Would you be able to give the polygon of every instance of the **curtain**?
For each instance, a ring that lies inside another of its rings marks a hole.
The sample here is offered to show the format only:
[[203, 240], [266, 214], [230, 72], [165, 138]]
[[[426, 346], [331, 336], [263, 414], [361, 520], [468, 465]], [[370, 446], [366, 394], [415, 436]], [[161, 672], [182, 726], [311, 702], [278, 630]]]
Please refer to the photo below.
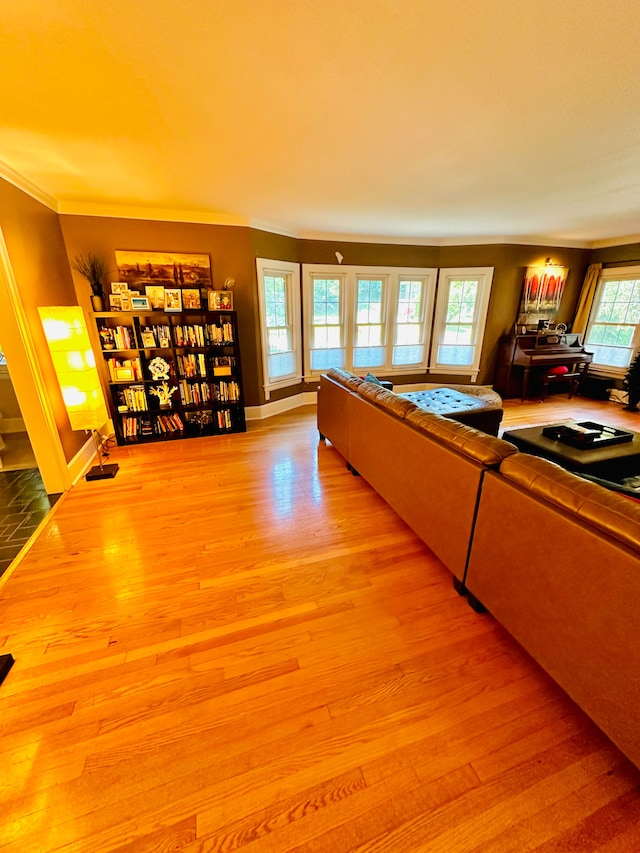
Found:
[[582, 335], [586, 330], [587, 324], [589, 317], [602, 267], [601, 262], [589, 265], [582, 287], [579, 298], [574, 321], [572, 331]]

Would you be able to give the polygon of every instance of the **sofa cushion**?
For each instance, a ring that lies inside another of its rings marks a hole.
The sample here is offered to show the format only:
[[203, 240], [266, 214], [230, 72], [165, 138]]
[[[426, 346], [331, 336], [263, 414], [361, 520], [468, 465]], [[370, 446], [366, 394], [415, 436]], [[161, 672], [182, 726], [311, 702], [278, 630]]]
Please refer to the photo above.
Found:
[[553, 462], [523, 453], [518, 453], [503, 460], [500, 466], [500, 474], [534, 494], [573, 514], [634, 549], [640, 549], [640, 505], [627, 500], [622, 496], [572, 474]]
[[501, 439], [491, 436], [472, 427], [439, 415], [417, 409], [407, 414], [406, 419], [411, 425], [437, 439], [443, 444], [447, 445], [461, 452], [465, 455], [487, 467], [496, 467], [508, 456], [517, 452], [515, 446]]
[[355, 392], [363, 381], [360, 377], [356, 376], [348, 371], [338, 368], [330, 368], [326, 373], [327, 376], [337, 383], [350, 390]]
[[382, 408], [387, 410], [399, 418], [405, 418], [408, 413], [413, 411], [417, 408], [413, 403], [397, 394], [387, 390], [380, 386], [364, 380], [357, 390], [358, 394], [372, 403]]

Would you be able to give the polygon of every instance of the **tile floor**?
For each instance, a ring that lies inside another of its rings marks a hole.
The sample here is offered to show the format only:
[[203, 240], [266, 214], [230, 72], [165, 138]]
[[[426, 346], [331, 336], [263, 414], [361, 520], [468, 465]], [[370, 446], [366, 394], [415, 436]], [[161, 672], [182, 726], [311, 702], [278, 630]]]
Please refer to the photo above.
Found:
[[47, 495], [38, 468], [31, 468], [15, 471], [0, 471], [0, 576], [4, 573], [39, 524], [49, 511], [59, 496], [55, 495]]

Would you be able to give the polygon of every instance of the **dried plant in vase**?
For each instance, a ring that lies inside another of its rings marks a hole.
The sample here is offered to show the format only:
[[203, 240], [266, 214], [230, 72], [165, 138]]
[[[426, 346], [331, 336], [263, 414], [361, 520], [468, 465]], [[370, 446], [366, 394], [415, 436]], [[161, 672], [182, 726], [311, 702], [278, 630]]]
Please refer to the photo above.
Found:
[[75, 258], [71, 265], [73, 269], [79, 273], [89, 282], [92, 292], [92, 304], [94, 311], [102, 311], [104, 308], [104, 295], [102, 282], [107, 270], [105, 263], [102, 259], [91, 253], [86, 256], [79, 255]]

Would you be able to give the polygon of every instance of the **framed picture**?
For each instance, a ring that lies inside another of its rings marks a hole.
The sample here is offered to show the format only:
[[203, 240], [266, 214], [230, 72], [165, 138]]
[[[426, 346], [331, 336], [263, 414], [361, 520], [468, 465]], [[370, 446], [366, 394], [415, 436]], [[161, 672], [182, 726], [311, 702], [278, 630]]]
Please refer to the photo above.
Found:
[[121, 295], [118, 292], [117, 294], [111, 293], [109, 296], [109, 304], [110, 310], [115, 311], [121, 311], [122, 309]]
[[164, 310], [168, 312], [172, 311], [176, 311], [178, 312], [182, 310], [182, 305], [181, 290], [178, 288], [164, 288]]
[[111, 282], [111, 292], [114, 294], [119, 294], [123, 292], [127, 292], [129, 288], [127, 282]]
[[123, 291], [119, 294], [121, 302], [121, 310], [126, 311], [131, 310], [131, 302], [130, 295], [129, 291]]
[[150, 310], [150, 305], [148, 297], [144, 296], [132, 296], [130, 297], [131, 307], [132, 310]]
[[156, 339], [153, 331], [149, 330], [147, 331], [142, 331], [141, 336], [143, 347], [148, 348], [153, 348], [157, 347]]
[[133, 381], [135, 377], [133, 368], [126, 366], [120, 366], [114, 368], [114, 376], [117, 381]]
[[233, 310], [233, 295], [231, 291], [208, 291], [208, 310]]
[[155, 310], [164, 310], [164, 286], [158, 285], [145, 285], [145, 291], [146, 295], [149, 300], [151, 308]]
[[201, 305], [200, 298], [200, 289], [182, 288], [182, 301], [184, 310], [195, 309], [200, 309]]
[[148, 285], [158, 285], [180, 288], [207, 288], [212, 286], [210, 255], [163, 252], [151, 252], [116, 250], [115, 255], [119, 275], [122, 281], [127, 283], [128, 288], [142, 290]]

